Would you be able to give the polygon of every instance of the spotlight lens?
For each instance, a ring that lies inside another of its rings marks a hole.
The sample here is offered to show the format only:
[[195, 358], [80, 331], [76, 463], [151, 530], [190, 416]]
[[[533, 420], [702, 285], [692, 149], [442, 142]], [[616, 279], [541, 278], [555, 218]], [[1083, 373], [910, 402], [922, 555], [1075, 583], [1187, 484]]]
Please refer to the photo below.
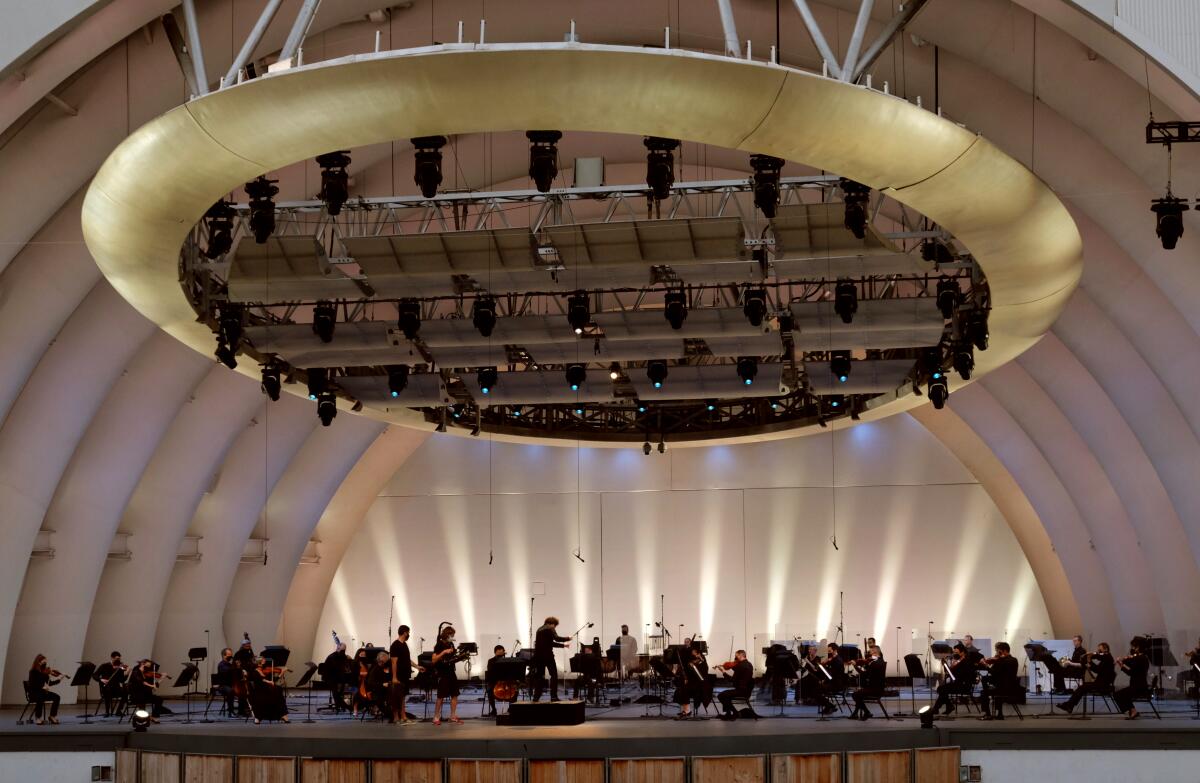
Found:
[[310, 393], [309, 398], [311, 401], [315, 401], [317, 399], [316, 395], [311, 394]]
[[610, 374], [610, 379], [613, 380], [617, 380], [619, 377], [619, 373], [615, 371], [611, 371]]
[[638, 409], [639, 413], [644, 413], [646, 410], [647, 409], [643, 406], [639, 406]]
[[582, 415], [583, 411], [582, 409], [577, 408], [576, 410], [575, 408], [575, 413], [578, 415]]
[[932, 377], [936, 380], [941, 378], [942, 374], [939, 372], [935, 372]]
[[578, 384], [573, 384], [572, 383], [571, 388], [573, 391], [577, 391], [579, 388]]
[[833, 401], [832, 403], [832, 407], [839, 407], [840, 403], [836, 401]]
[[136, 718], [142, 719], [146, 719], [150, 717], [150, 713], [144, 709], [139, 709], [134, 712]]
[[715, 410], [715, 406], [710, 404], [707, 407], [708, 410], [711, 411]]
[[839, 381], [843, 383], [847, 382], [848, 376], [844, 375], [840, 375], [839, 377]]
[[489, 388], [485, 386], [486, 387], [481, 387], [481, 390], [484, 395], [489, 394]]
[[518, 417], [521, 415], [521, 411], [519, 410], [514, 410], [513, 413], [514, 416]]
[[654, 387], [657, 388], [661, 388], [662, 384], [661, 382], [657, 382], [657, 380], [654, 384]]
[[577, 326], [574, 330], [575, 334], [580, 335], [582, 334], [583, 330], [582, 328], [578, 327]]
[[748, 378], [744, 381], [745, 385], [752, 385], [753, 381], [753, 380]]
[[392, 391], [391, 393], [391, 397], [395, 398], [399, 396], [399, 393], [395, 391]]

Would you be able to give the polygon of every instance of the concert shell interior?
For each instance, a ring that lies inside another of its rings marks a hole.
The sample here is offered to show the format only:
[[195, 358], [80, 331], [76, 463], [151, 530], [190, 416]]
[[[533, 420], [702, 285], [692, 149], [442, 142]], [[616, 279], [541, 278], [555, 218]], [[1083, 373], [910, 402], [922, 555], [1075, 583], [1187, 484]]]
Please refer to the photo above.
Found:
[[[0, 780], [385, 781], [423, 783], [753, 783], [1063, 779], [1187, 780], [1200, 762], [1200, 220], [1200, 6], [1189, 0], [519, 0], [374, 0], [4, 0], [0, 38], [0, 522]], [[382, 659], [406, 627], [413, 680]], [[1074, 650], [1110, 648], [1115, 681]], [[521, 678], [492, 677], [488, 661], [499, 646]], [[541, 694], [548, 659], [557, 669], [561, 703]], [[448, 626], [465, 653], [435, 662]], [[340, 644], [367, 663], [328, 663]]]

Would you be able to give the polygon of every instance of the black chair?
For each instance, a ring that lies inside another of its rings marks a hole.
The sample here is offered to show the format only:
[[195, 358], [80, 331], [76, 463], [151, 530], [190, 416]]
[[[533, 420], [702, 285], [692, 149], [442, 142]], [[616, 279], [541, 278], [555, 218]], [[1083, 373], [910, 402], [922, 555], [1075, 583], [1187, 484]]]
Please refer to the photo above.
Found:
[[883, 714], [884, 719], [889, 720], [899, 720], [899, 718], [893, 718], [888, 712], [883, 702], [885, 698], [899, 698], [899, 691], [895, 689], [886, 689], [877, 696], [869, 697], [864, 696], [861, 700], [864, 704], [876, 703]]
[[1146, 703], [1154, 714], [1155, 718], [1161, 720], [1161, 715], [1158, 711], [1155, 704], [1159, 680], [1156, 674], [1151, 680], [1150, 686], [1148, 691], [1141, 695], [1130, 699], [1135, 705], [1139, 703]]
[[[22, 725], [32, 722], [32, 717], [36, 710], [36, 704], [33, 698], [28, 681], [23, 681], [22, 684], [25, 697], [25, 703], [16, 725]], [[25, 719], [28, 714], [30, 717], [28, 721]]]

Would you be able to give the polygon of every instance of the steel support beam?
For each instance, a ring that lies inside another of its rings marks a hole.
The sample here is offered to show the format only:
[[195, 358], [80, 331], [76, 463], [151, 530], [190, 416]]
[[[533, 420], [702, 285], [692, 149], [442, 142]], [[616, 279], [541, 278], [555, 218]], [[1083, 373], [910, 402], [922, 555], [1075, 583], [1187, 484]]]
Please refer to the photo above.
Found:
[[859, 59], [851, 75], [850, 82], [857, 82], [875, 62], [886, 47], [891, 43], [895, 36], [902, 32], [921, 9], [927, 4], [928, 0], [910, 0], [901, 7], [899, 11], [888, 23]]
[[730, 0], [717, 0], [725, 42], [725, 55], [737, 57], [741, 55], [740, 42], [737, 32], [735, 20]]
[[843, 81], [851, 81], [851, 75], [854, 73], [870, 16], [875, 0], [861, 0], [860, 7], [841, 71], [841, 77]]
[[294, 57], [301, 47], [321, 0], [304, 0], [279, 56], [280, 61], [287, 61]]
[[819, 27], [806, 0], [794, 0], [795, 5], [809, 34], [823, 59], [826, 65], [829, 75], [835, 78], [841, 78], [841, 71], [837, 59], [830, 48]]
[[208, 94], [208, 81], [199, 34], [198, 23], [195, 9], [194, 0], [183, 0], [182, 4], [187, 38], [187, 46], [194, 71], [194, 75], [198, 95]]
[[173, 14], [166, 14], [161, 19], [164, 30], [185, 81], [186, 88], [189, 96], [199, 96], [200, 88], [196, 81], [195, 71], [189, 48]]
[[282, 3], [282, 0], [267, 0], [267, 3], [251, 31], [248, 35], [241, 49], [233, 61], [224, 79], [224, 85], [228, 86], [236, 83], [238, 74], [248, 61], [261, 41], [266, 30], [276, 15]]

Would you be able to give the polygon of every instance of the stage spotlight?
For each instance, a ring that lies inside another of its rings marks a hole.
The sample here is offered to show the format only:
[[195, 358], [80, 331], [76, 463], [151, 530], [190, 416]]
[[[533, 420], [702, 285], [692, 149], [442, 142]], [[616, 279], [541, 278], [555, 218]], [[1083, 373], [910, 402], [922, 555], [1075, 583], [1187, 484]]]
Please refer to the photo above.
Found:
[[475, 300], [472, 310], [472, 321], [474, 326], [483, 337], [490, 337], [497, 323], [496, 308], [495, 300], [490, 297], [481, 297]]
[[224, 342], [219, 340], [214, 355], [219, 361], [230, 369], [235, 369], [237, 365], [236, 354], [236, 349], [231, 348]]
[[342, 208], [349, 197], [349, 176], [346, 169], [352, 163], [349, 151], [343, 150], [323, 154], [316, 157], [316, 162], [321, 169], [321, 188], [317, 197], [325, 204], [327, 213], [331, 216], [338, 216]]
[[231, 250], [233, 242], [232, 235], [235, 212], [231, 204], [224, 200], [219, 200], [208, 209], [205, 215], [208, 229], [208, 244], [203, 254], [210, 260], [214, 260], [226, 254]]
[[392, 398], [397, 398], [404, 391], [408, 384], [410, 368], [406, 365], [391, 365], [387, 367], [389, 393]]
[[844, 279], [838, 281], [835, 287], [834, 306], [834, 311], [840, 316], [843, 323], [849, 324], [853, 321], [853, 317], [857, 310], [858, 302], [857, 287], [853, 282]]
[[833, 395], [827, 398], [829, 406], [836, 411], [841, 411], [844, 406], [844, 399], [842, 395]]
[[657, 451], [661, 454], [665, 453], [666, 449], [664, 436], [660, 435], [660, 439], [657, 446]]
[[414, 183], [418, 186], [424, 198], [432, 198], [437, 194], [437, 190], [442, 181], [442, 156], [441, 149], [447, 142], [446, 137], [440, 135], [411, 138], [415, 151]]
[[325, 391], [327, 380], [327, 368], [310, 368], [306, 370], [308, 395], [310, 400], [316, 401], [321, 394]]
[[712, 412], [716, 409], [715, 401], [708, 401], [706, 405], [707, 411]]
[[668, 292], [664, 294], [664, 312], [666, 320], [670, 323], [672, 329], [679, 330], [682, 326], [687, 317], [688, 311], [686, 294], [682, 291]]
[[274, 364], [267, 364], [262, 367], [261, 374], [261, 389], [268, 396], [271, 401], [279, 401], [281, 390], [281, 370], [279, 366]]
[[558, 131], [527, 131], [526, 135], [531, 144], [530, 149], [529, 177], [534, 181], [536, 189], [541, 193], [545, 193], [549, 191], [558, 172], [557, 163], [557, 143], [562, 137], [562, 133]]
[[1186, 200], [1176, 197], [1168, 190], [1166, 197], [1159, 199], [1153, 199], [1151, 209], [1156, 216], [1156, 234], [1161, 240], [1163, 248], [1169, 250], [1175, 249], [1178, 241], [1184, 232], [1182, 213], [1190, 208]]
[[767, 313], [766, 290], [761, 289], [747, 289], [744, 296], [743, 312], [749, 323], [755, 327], [760, 327]]
[[218, 359], [232, 370], [237, 366], [236, 355], [240, 347], [243, 329], [242, 325], [243, 311], [239, 306], [226, 303], [221, 307], [218, 319], [218, 344], [215, 354]]
[[257, 244], [265, 244], [270, 235], [275, 232], [275, 205], [272, 198], [280, 191], [275, 185], [278, 180], [272, 180], [263, 175], [245, 184], [244, 188], [249, 198], [249, 226]]
[[583, 415], [584, 411], [582, 408], [575, 408], [573, 412], [577, 415]]
[[644, 403], [640, 401], [636, 401], [637, 406], [637, 410], [639, 414], [644, 414], [647, 409]]
[[512, 415], [515, 417], [520, 417], [522, 414], [522, 406], [518, 405], [512, 406]]
[[649, 136], [644, 138], [644, 145], [647, 149], [647, 164], [646, 183], [651, 192], [651, 197], [656, 201], [661, 201], [669, 197], [671, 188], [675, 181], [673, 168], [674, 162], [674, 152], [680, 145], [680, 140]]
[[964, 381], [969, 380], [974, 367], [974, 361], [972, 347], [968, 342], [957, 346], [954, 351], [952, 360], [954, 369]]
[[334, 335], [336, 320], [336, 307], [331, 303], [322, 301], [315, 304], [313, 311], [312, 330], [323, 343], [331, 343]]
[[328, 428], [337, 414], [336, 396], [332, 391], [326, 391], [318, 395], [317, 404], [317, 413], [322, 425]]
[[939, 264], [953, 263], [955, 260], [953, 254], [947, 246], [941, 242], [935, 239], [928, 239], [923, 242], [921, 246], [921, 256], [924, 261]]
[[970, 342], [978, 350], [982, 351], [987, 350], [989, 344], [988, 311], [983, 309], [974, 309], [969, 313], [966, 324], [966, 333]]
[[943, 276], [938, 280], [936, 288], [936, 304], [945, 320], [950, 320], [961, 299], [961, 294], [957, 279]]
[[943, 408], [949, 395], [948, 380], [942, 365], [942, 353], [940, 348], [931, 348], [926, 350], [921, 362], [928, 377], [926, 392], [935, 409], [939, 410]]
[[850, 351], [841, 350], [837, 351], [832, 351], [830, 357], [830, 366], [832, 374], [841, 383], [847, 382], [852, 367], [850, 355]]
[[754, 357], [739, 357], [736, 366], [737, 373], [745, 385], [752, 385], [757, 374], [758, 368], [758, 360]]
[[648, 439], [643, 445], [643, 452], [646, 456], [651, 455], [652, 447]]
[[482, 393], [486, 395], [490, 394], [490, 391], [498, 385], [498, 373], [496, 367], [486, 367], [479, 370], [477, 374], [477, 381]]
[[750, 156], [750, 163], [753, 169], [754, 204], [763, 213], [764, 217], [771, 219], [775, 217], [777, 208], [780, 201], [780, 182], [781, 170], [785, 163], [783, 159], [768, 155], [756, 154]]
[[619, 379], [621, 374], [621, 369], [619, 363], [613, 362], [610, 366], [609, 376], [611, 380], [615, 381]]
[[398, 305], [398, 327], [409, 341], [416, 338], [421, 326], [421, 311], [420, 302], [415, 299], [401, 299]]
[[840, 178], [839, 186], [843, 193], [843, 199], [845, 207], [844, 220], [844, 226], [858, 239], [864, 239], [868, 220], [867, 209], [870, 197], [870, 187], [846, 178]]
[[567, 320], [577, 336], [581, 334], [591, 321], [589, 300], [586, 292], [578, 291], [568, 297], [567, 312]]
[[585, 364], [569, 364], [565, 370], [565, 378], [572, 391], [578, 391], [586, 381], [587, 372]]
[[135, 732], [146, 732], [148, 727], [151, 723], [152, 717], [150, 712], [142, 707], [134, 710], [130, 719], [130, 723]]
[[921, 728], [926, 729], [933, 729], [936, 714], [933, 710], [931, 705], [926, 705], [918, 710], [918, 714], [920, 721]]
[[661, 388], [667, 377], [669, 372], [667, 362], [663, 360], [650, 360], [646, 366], [646, 375], [656, 389]]

